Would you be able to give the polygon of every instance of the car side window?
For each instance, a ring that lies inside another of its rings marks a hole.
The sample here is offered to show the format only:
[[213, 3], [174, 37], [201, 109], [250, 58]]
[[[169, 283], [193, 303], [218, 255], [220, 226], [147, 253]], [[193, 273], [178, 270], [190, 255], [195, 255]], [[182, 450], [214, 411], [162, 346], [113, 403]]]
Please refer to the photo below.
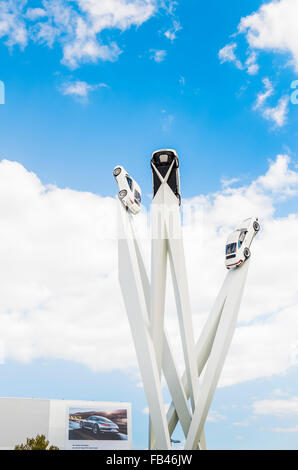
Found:
[[126, 176], [127, 181], [130, 189], [132, 191], [133, 186], [133, 182], [132, 179], [128, 176]]
[[141, 204], [141, 196], [140, 194], [136, 189], [134, 195], [137, 203], [140, 204]]
[[246, 231], [242, 231], [239, 236], [238, 244], [238, 248], [240, 248], [245, 238], [247, 232]]

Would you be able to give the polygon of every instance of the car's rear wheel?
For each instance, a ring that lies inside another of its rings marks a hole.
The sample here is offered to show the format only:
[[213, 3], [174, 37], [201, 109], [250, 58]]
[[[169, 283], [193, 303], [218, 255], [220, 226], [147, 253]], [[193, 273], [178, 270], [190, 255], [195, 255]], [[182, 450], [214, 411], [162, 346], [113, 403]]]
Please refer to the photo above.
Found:
[[249, 248], [245, 248], [244, 251], [244, 256], [247, 260], [249, 258], [251, 254]]
[[92, 432], [93, 430], [93, 434], [97, 435], [99, 432], [99, 428], [97, 424], [96, 423], [93, 427]]
[[260, 226], [258, 222], [256, 221], [254, 221], [253, 226], [254, 229], [257, 233], [260, 229]]
[[122, 168], [118, 167], [114, 169], [113, 174], [115, 177], [119, 176], [120, 172], [121, 174], [121, 169]]

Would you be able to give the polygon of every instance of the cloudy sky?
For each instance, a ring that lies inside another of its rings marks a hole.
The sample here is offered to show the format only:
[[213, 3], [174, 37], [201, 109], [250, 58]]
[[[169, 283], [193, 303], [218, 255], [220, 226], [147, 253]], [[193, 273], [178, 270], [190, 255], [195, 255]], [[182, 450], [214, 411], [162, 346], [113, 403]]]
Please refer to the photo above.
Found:
[[[157, 148], [170, 147], [178, 150], [180, 160], [185, 244], [196, 339], [226, 274], [223, 253], [226, 237], [238, 222], [251, 215], [259, 215], [262, 229], [255, 242], [237, 329], [206, 426], [208, 448], [298, 448], [298, 296], [296, 266], [298, 261], [298, 170], [297, 147], [298, 99], [298, 0], [203, 2], [195, 0], [96, 0], [50, 1], [0, 0], [0, 80], [5, 84], [5, 104], [0, 104], [0, 356], [0, 396], [8, 396], [131, 401], [133, 405], [135, 447], [144, 448], [148, 442], [146, 404], [117, 278], [117, 225], [112, 168], [122, 163], [141, 184], [144, 202], [143, 213], [136, 218], [146, 258], [150, 260], [150, 246], [145, 227], [151, 198], [150, 153]], [[173, 299], [169, 288], [167, 320], [173, 345], [176, 340], [177, 326]]]

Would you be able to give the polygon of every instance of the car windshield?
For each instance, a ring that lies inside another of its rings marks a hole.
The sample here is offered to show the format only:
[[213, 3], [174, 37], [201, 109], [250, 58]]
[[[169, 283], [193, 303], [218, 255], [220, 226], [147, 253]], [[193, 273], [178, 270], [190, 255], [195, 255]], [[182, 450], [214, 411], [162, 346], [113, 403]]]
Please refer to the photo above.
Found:
[[236, 252], [236, 243], [234, 243], [226, 245], [226, 255], [232, 254]]
[[126, 176], [127, 181], [130, 188], [130, 190], [132, 190], [133, 184], [133, 183], [132, 179], [128, 176]]
[[103, 417], [100, 417], [99, 420], [101, 423], [110, 423], [112, 422], [108, 419]]
[[136, 203], [140, 205], [141, 203], [141, 196], [140, 194], [136, 189], [134, 193], [135, 199], [135, 201], [138, 202]]
[[102, 422], [102, 419], [105, 419], [99, 416], [93, 416], [90, 418], [88, 419], [90, 420], [98, 422]]

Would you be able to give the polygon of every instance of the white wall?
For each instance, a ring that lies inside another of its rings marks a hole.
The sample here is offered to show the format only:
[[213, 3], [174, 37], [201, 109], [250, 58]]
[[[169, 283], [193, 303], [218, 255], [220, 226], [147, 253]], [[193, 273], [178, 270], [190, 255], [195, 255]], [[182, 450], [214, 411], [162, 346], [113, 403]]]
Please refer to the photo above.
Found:
[[131, 406], [129, 403], [117, 402], [107, 402], [67, 400], [32, 399], [10, 398], [0, 398], [0, 450], [13, 449], [16, 444], [25, 443], [27, 437], [36, 437], [37, 434], [44, 434], [50, 442], [51, 445], [55, 445], [61, 450], [65, 448], [68, 434], [68, 412], [69, 408], [93, 408], [102, 410], [126, 408], [128, 417], [128, 441], [102, 441], [102, 448], [109, 449], [132, 449], [132, 441]]

